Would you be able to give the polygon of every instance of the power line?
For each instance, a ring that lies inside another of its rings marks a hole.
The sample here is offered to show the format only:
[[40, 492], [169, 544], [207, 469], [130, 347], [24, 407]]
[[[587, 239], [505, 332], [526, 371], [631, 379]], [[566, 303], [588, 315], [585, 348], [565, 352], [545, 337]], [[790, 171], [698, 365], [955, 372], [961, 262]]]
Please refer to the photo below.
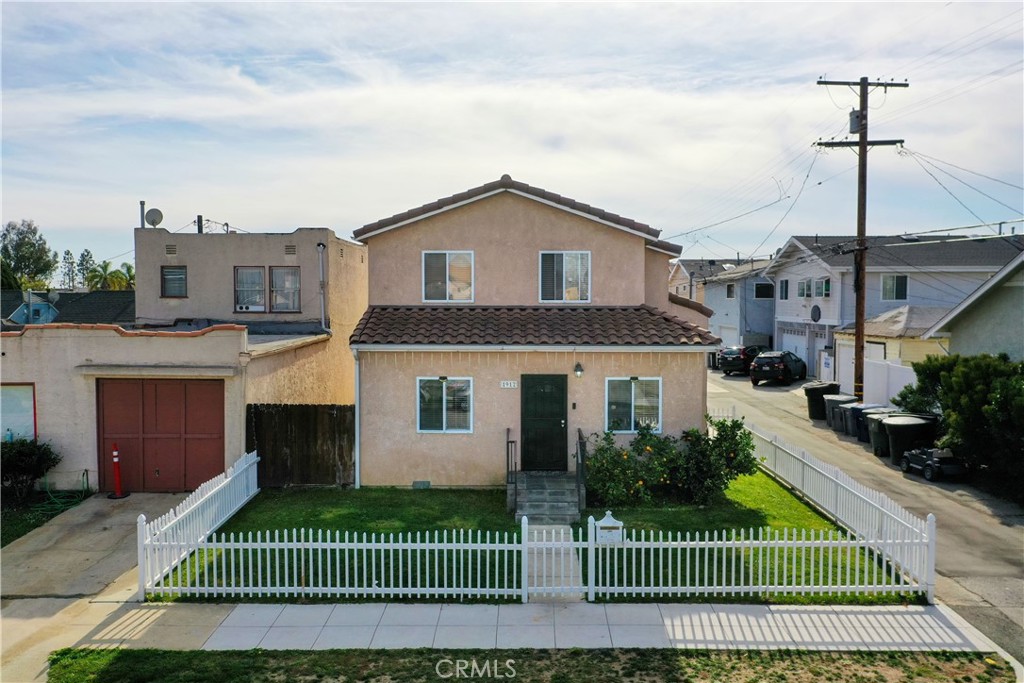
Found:
[[957, 165], [910, 149], [904, 146], [903, 149], [911, 154], [915, 154], [919, 156], [957, 169], [1007, 186], [1016, 189], [1024, 191], [1024, 187], [1020, 186], [974, 171], [962, 167]]

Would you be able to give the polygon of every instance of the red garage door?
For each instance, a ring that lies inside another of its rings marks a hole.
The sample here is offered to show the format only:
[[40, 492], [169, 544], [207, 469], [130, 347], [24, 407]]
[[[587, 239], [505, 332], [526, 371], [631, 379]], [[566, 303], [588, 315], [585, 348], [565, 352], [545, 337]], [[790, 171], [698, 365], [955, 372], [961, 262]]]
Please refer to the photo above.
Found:
[[100, 454], [100, 486], [103, 491], [113, 490], [112, 450], [115, 442], [119, 449], [123, 486], [126, 491], [163, 492], [192, 490], [224, 470], [224, 383], [217, 380], [99, 379], [98, 384], [98, 423]]

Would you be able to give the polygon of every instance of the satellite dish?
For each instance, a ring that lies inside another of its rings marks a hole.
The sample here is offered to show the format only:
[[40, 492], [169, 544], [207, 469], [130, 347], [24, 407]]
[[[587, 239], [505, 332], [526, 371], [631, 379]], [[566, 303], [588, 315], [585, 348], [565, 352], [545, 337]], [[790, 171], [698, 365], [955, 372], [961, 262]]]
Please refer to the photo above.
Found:
[[47, 295], [48, 300], [51, 304], [55, 304], [59, 300], [60, 294], [55, 290], [50, 290]]
[[811, 311], [811, 320], [816, 323], [820, 320], [821, 316], [821, 308], [817, 305], [813, 305]]
[[150, 208], [145, 214], [145, 221], [153, 227], [159, 226], [163, 219], [163, 214], [158, 208]]

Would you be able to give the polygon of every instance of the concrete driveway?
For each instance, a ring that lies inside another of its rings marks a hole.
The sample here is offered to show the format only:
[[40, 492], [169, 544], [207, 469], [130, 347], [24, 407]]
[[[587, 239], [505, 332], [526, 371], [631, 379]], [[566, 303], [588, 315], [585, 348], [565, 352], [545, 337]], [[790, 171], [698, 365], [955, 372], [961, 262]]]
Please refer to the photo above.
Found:
[[960, 482], [927, 483], [917, 474], [904, 474], [886, 460], [876, 458], [868, 446], [851, 437], [835, 433], [821, 421], [809, 420], [801, 381], [789, 386], [771, 382], [753, 388], [747, 376], [724, 377], [720, 371], [708, 371], [708, 407], [725, 408], [735, 404], [740, 416], [824, 461], [838, 466], [862, 483], [885, 494], [921, 518], [933, 512], [937, 520], [937, 597], [1020, 661], [1024, 661], [1024, 509]]
[[165, 513], [184, 499], [185, 494], [136, 494], [114, 501], [101, 494], [95, 495], [0, 550], [0, 627], [3, 631], [0, 652], [0, 677], [4, 682], [45, 680], [47, 656], [51, 650], [83, 642], [101, 646], [108, 635], [97, 630], [97, 625], [127, 610], [124, 603], [135, 596], [137, 555], [136, 528], [139, 513], [151, 518]]

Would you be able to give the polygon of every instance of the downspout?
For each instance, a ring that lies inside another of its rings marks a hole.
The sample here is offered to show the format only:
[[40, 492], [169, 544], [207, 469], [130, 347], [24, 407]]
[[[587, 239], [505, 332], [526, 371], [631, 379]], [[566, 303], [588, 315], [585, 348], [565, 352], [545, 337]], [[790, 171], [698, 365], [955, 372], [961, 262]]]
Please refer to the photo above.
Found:
[[354, 431], [354, 446], [353, 450], [354, 466], [354, 487], [358, 490], [361, 486], [361, 469], [360, 446], [360, 371], [359, 352], [355, 349], [351, 349], [355, 360], [355, 383]]
[[322, 330], [329, 334], [333, 333], [326, 325], [325, 296], [324, 261], [324, 252], [327, 246], [320, 241], [317, 245], [319, 259], [319, 286], [321, 314], [320, 319]]

